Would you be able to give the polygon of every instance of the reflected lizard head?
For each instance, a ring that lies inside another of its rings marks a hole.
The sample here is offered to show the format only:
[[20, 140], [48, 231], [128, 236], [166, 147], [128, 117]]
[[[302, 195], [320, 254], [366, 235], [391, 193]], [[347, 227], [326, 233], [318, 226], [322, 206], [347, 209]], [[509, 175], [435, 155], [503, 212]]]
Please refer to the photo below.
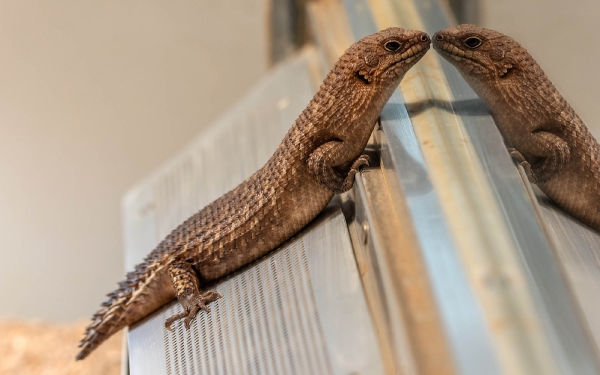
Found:
[[432, 36], [434, 49], [459, 70], [469, 83], [482, 80], [487, 81], [495, 81], [517, 79], [520, 71], [534, 63], [527, 51], [512, 38], [496, 31], [472, 25], [459, 25], [459, 26], [446, 29], [437, 32]]

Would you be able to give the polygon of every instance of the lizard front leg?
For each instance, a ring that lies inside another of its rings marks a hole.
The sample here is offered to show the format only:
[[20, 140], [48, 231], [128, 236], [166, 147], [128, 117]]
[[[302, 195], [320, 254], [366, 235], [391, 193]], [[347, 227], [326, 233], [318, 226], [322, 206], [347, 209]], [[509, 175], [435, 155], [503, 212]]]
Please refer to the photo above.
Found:
[[[557, 136], [551, 133], [543, 131], [538, 131], [531, 134], [531, 139], [527, 145], [527, 151], [521, 152], [513, 148], [508, 149], [511, 156], [516, 163], [522, 165], [531, 183], [540, 184], [546, 182], [556, 175], [564, 168], [570, 157], [570, 148], [564, 140]], [[530, 160], [528, 160], [523, 154], [526, 154]]]
[[[369, 159], [369, 155], [361, 155], [353, 161], [346, 144], [342, 141], [337, 140], [328, 142], [317, 148], [309, 157], [307, 161], [309, 171], [316, 179], [320, 184], [325, 186], [335, 193], [339, 194], [349, 190], [353, 185], [354, 181], [354, 177], [361, 165], [368, 165]], [[352, 162], [348, 171], [339, 171], [350, 162]]]
[[210, 311], [206, 304], [207, 304], [221, 297], [221, 295], [215, 291], [209, 291], [204, 293], [200, 293], [199, 288], [199, 281], [196, 273], [191, 264], [184, 262], [173, 262], [168, 267], [168, 272], [174, 289], [178, 299], [182, 306], [184, 311], [167, 319], [165, 323], [165, 327], [170, 330], [172, 323], [185, 317], [184, 324], [187, 330], [190, 326], [190, 322], [196, 315], [200, 309]]

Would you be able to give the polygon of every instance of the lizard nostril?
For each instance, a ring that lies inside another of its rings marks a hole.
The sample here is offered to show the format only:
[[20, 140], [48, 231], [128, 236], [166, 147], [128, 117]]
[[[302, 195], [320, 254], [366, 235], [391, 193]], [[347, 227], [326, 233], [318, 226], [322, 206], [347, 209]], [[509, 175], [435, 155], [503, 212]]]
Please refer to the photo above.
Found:
[[428, 35], [424, 34], [423, 34], [420, 39], [423, 42], [428, 42], [429, 40], [429, 39]]
[[441, 41], [443, 40], [443, 36], [440, 34], [436, 33], [434, 36], [437, 41]]

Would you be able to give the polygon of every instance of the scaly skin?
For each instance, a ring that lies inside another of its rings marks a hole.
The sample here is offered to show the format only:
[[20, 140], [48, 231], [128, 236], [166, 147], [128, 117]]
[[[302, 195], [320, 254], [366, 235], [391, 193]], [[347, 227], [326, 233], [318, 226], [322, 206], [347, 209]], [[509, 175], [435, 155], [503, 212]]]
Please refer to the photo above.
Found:
[[241, 184], [197, 213], [177, 228], [129, 274], [94, 316], [81, 343], [77, 359], [83, 359], [102, 342], [120, 329], [145, 317], [177, 296], [185, 311], [167, 320], [166, 327], [183, 318], [186, 328], [200, 309], [208, 310], [205, 305], [221, 296], [213, 291], [199, 292], [200, 280], [215, 280], [261, 257], [291, 237], [318, 215], [336, 193], [341, 193], [351, 188], [358, 168], [368, 163], [368, 157], [361, 155], [381, 110], [406, 73], [429, 49], [430, 40], [424, 32], [390, 28], [364, 38], [351, 46], [337, 62], [310, 103], [295, 122], [267, 164]]
[[600, 231], [600, 146], [579, 117], [551, 83], [539, 66], [527, 51], [511, 38], [498, 32], [471, 25], [461, 25], [434, 33], [433, 41], [434, 48], [447, 60], [456, 67], [489, 109], [495, 122], [504, 138], [512, 158], [524, 167], [530, 181], [536, 184], [563, 209], [593, 228]]

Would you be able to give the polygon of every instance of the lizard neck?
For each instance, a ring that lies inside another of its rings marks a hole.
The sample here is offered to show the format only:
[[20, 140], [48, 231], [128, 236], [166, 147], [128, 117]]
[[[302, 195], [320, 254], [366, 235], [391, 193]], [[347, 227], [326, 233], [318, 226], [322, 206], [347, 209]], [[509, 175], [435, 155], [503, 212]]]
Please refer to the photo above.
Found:
[[497, 78], [492, 82], [472, 79], [474, 77], [465, 77], [471, 86], [489, 109], [499, 130], [509, 145], [518, 149], [527, 148], [529, 140], [527, 135], [537, 131], [547, 131], [558, 136], [570, 145], [575, 145], [582, 139], [588, 140], [584, 151], [582, 147], [576, 147], [571, 150], [571, 161], [578, 160], [585, 157], [585, 152], [594, 156], [600, 154], [600, 146], [583, 122], [554, 86], [537, 63], [531, 59], [531, 63], [521, 66], [505, 78]]
[[479, 79], [475, 77], [464, 77], [489, 109], [503, 136], [510, 141], [513, 134], [517, 137], [524, 132], [532, 132], [538, 130], [558, 130], [563, 122], [570, 122], [574, 120], [576, 115], [565, 99], [561, 96], [536, 62], [517, 67], [505, 77], [497, 77], [492, 81]]
[[388, 81], [384, 83], [374, 82], [367, 84], [359, 80], [343, 66], [336, 66], [329, 73], [310, 103], [297, 119], [286, 137], [297, 139], [299, 135], [306, 137], [312, 142], [312, 147], [305, 147], [307, 157], [314, 149], [331, 140], [336, 139], [351, 143], [366, 144], [379, 114], [393, 92], [398, 86], [404, 75], [397, 76], [393, 82]]

